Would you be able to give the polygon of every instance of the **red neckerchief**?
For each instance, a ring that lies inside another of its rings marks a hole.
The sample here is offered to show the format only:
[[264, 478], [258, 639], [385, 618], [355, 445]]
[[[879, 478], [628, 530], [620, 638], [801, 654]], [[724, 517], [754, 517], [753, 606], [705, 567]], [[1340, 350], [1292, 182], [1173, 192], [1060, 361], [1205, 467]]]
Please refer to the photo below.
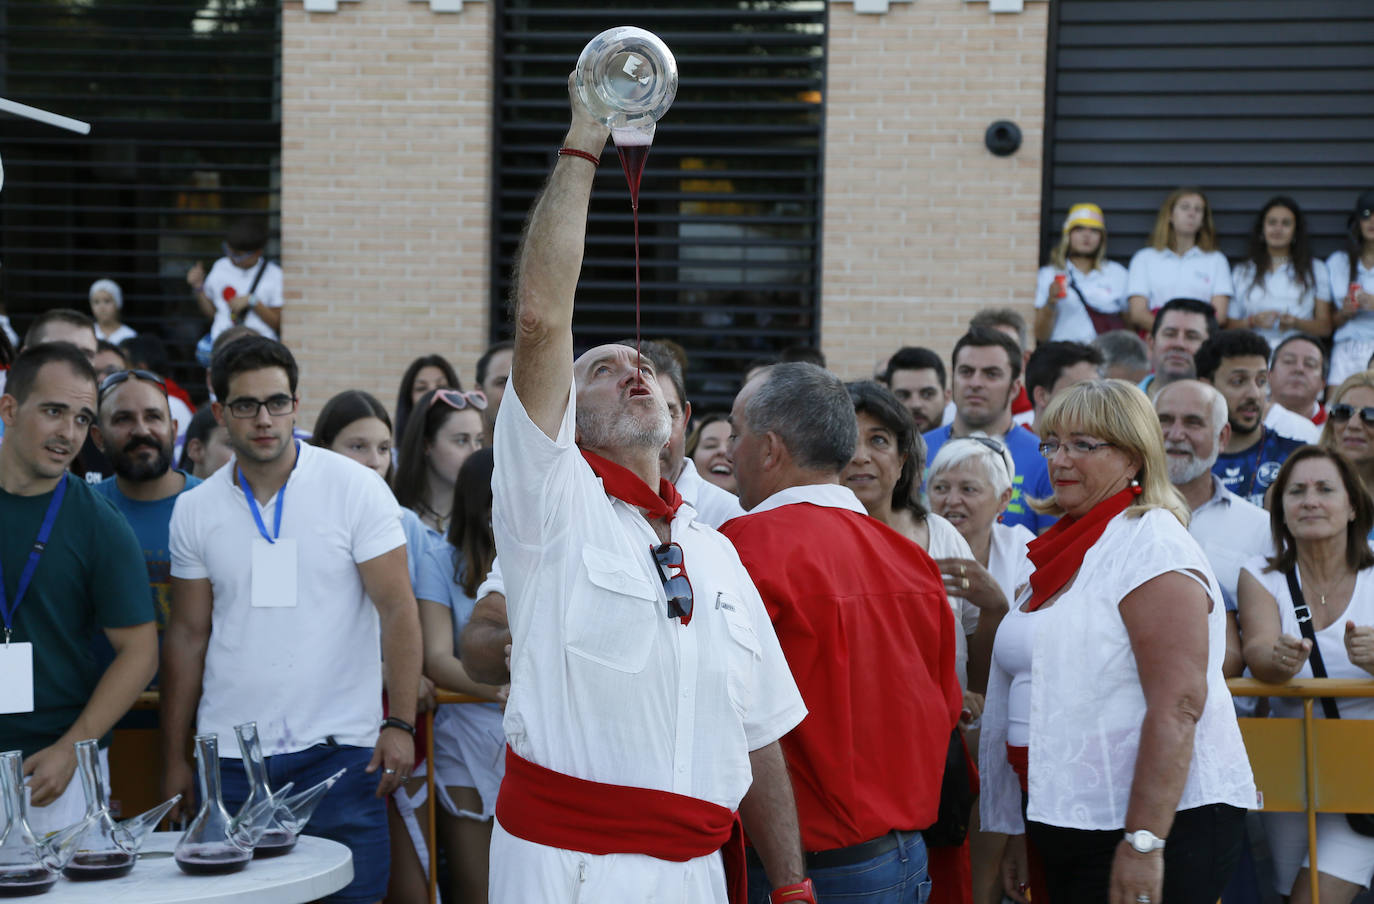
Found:
[[1045, 533], [1027, 544], [1027, 555], [1036, 568], [1030, 579], [1033, 592], [1027, 611], [1035, 611], [1069, 582], [1079, 569], [1086, 553], [1099, 538], [1110, 520], [1134, 503], [1141, 492], [1140, 488], [1133, 485], [1100, 502], [1081, 518], [1074, 519], [1067, 515], [1063, 516]]
[[654, 493], [645, 482], [630, 470], [584, 449], [582, 454], [596, 475], [601, 478], [606, 492], [628, 504], [645, 510], [645, 516], [651, 520], [661, 518], [671, 521], [683, 501], [674, 484], [661, 477], [658, 493]]

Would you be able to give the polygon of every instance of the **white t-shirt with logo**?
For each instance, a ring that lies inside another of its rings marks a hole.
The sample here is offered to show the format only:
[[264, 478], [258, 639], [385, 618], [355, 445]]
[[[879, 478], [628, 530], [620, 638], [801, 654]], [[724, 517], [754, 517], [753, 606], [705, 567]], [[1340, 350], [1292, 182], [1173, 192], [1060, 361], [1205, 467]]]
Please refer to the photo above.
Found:
[[[225, 256], [216, 261], [205, 279], [202, 290], [214, 305], [215, 315], [211, 328], [211, 337], [215, 337], [234, 324], [229, 301], [240, 296], [251, 294], [256, 298], [259, 306], [280, 308], [284, 305], [282, 269], [277, 264], [262, 258], [249, 269], [238, 268]], [[279, 339], [279, 335], [251, 308], [243, 321], [246, 326], [271, 339]], [[262, 267], [266, 268], [254, 290], [253, 283]]]
[[1048, 293], [1056, 275], [1063, 273], [1067, 276], [1066, 285], [1067, 294], [1057, 302], [1055, 320], [1050, 340], [1055, 341], [1073, 341], [1089, 344], [1096, 338], [1097, 332], [1087, 310], [1087, 306], [1103, 314], [1119, 314], [1127, 308], [1127, 269], [1115, 261], [1105, 260], [1100, 268], [1095, 268], [1085, 274], [1070, 262], [1066, 271], [1048, 265], [1039, 269], [1035, 298], [1035, 308], [1041, 308], [1048, 304]]
[[[1275, 312], [1310, 320], [1315, 314], [1315, 301], [1331, 302], [1330, 281], [1325, 263], [1319, 260], [1312, 260], [1312, 286], [1297, 278], [1292, 262], [1257, 279], [1255, 263], [1247, 260], [1234, 268], [1232, 275], [1235, 294], [1227, 310], [1228, 319], [1239, 319], [1252, 314]], [[1300, 332], [1296, 329], [1283, 330], [1276, 327], [1251, 328], [1266, 339], [1273, 348], [1290, 335]]]
[[1133, 255], [1129, 268], [1128, 296], [1145, 296], [1150, 311], [1157, 311], [1172, 298], [1190, 298], [1209, 302], [1214, 295], [1230, 296], [1234, 294], [1230, 267], [1225, 256], [1219, 251], [1204, 252], [1195, 245], [1181, 256], [1170, 249], [1142, 248]]

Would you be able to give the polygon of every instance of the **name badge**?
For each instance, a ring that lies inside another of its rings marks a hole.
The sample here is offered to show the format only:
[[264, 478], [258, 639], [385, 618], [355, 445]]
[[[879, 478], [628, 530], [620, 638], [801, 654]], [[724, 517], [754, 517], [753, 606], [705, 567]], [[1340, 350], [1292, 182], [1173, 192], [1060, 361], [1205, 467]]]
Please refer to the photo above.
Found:
[[17, 643], [0, 644], [0, 714], [30, 713], [34, 711], [33, 647], [29, 642]]
[[279, 538], [273, 544], [258, 536], [252, 542], [251, 581], [251, 606], [257, 608], [289, 608], [297, 606], [297, 550], [295, 538]]

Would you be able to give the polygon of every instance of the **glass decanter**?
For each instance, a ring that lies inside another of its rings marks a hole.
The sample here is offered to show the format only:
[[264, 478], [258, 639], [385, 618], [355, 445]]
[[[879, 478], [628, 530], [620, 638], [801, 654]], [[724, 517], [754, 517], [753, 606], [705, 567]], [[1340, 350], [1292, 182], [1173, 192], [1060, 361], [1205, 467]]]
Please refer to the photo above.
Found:
[[677, 64], [673, 55], [664, 42], [651, 32], [634, 26], [621, 26], [601, 32], [587, 44], [579, 56], [575, 73], [575, 88], [591, 115], [609, 126], [617, 146], [646, 146], [652, 143], [657, 121], [666, 113], [675, 98], [678, 82]]
[[243, 869], [251, 859], [254, 845], [260, 836], [260, 832], [237, 817], [230, 817], [223, 804], [217, 734], [203, 734], [195, 737], [197, 767], [202, 806], [176, 846], [174, 856], [178, 866], [187, 874], [204, 875], [225, 874]]
[[328, 790], [338, 781], [347, 770], [342, 769], [309, 789], [289, 796], [293, 783], [288, 783], [274, 792], [268, 783], [266, 767], [255, 721], [234, 726], [251, 792], [240, 811], [239, 819], [254, 826], [261, 834], [254, 850], [255, 858], [273, 857], [289, 853], [294, 847], [302, 830]]
[[22, 772], [23, 754], [19, 751], [0, 752], [0, 797], [3, 801], [4, 830], [0, 834], [0, 897], [17, 897], [41, 894], [49, 890], [56, 881], [62, 869], [76, 852], [78, 843], [91, 824], [88, 817], [41, 840], [35, 835], [28, 821], [29, 804]]
[[132, 870], [144, 841], [171, 808], [182, 799], [180, 795], [128, 820], [116, 823], [108, 809], [108, 798], [99, 766], [98, 743], [94, 738], [76, 743], [77, 767], [87, 802], [86, 819], [89, 825], [81, 837], [75, 853], [62, 872], [74, 881], [109, 879], [125, 875]]

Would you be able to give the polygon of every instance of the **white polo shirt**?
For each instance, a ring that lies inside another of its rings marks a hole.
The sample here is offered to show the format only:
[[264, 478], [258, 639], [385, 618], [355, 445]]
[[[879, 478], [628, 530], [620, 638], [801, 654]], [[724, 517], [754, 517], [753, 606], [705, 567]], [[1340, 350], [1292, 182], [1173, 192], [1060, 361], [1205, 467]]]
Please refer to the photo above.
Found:
[[[572, 391], [555, 441], [531, 421], [510, 383], [496, 423], [492, 522], [505, 580], [512, 641], [510, 696], [503, 725], [511, 748], [520, 756], [554, 771], [587, 780], [674, 792], [735, 810], [752, 780], [749, 752], [776, 741], [800, 722], [806, 712], [761, 600], [731, 544], [683, 504], [671, 524], [671, 539], [681, 546], [696, 605], [689, 626], [668, 617], [663, 582], [650, 552], [660, 541], [638, 509], [608, 495], [575, 444], [575, 395]], [[583, 900], [688, 900], [725, 903], [723, 873], [716, 853], [679, 864], [641, 855], [597, 856], [547, 847], [508, 834], [497, 821], [492, 843], [491, 891], [493, 901], [549, 901], [550, 889], [579, 889]]]
[[[333, 737], [340, 745], [373, 747], [381, 720], [382, 669], [379, 619], [374, 605], [367, 596], [357, 566], [405, 544], [399, 508], [387, 485], [375, 472], [343, 456], [302, 443], [295, 469], [286, 483], [280, 538], [294, 540], [297, 552], [297, 606], [258, 608], [251, 606], [252, 544], [261, 538], [243, 492], [233, 481], [238, 466], [233, 459], [198, 486], [178, 496], [170, 524], [171, 575], [185, 580], [210, 579], [213, 594], [212, 627], [207, 650], [197, 720], [197, 733], [218, 733], [221, 757], [239, 756], [233, 725], [256, 720], [266, 756], [300, 751]], [[280, 495], [259, 508], [264, 523], [271, 532]]]
[[[1352, 281], [1350, 277], [1350, 260], [1346, 251], [1338, 250], [1328, 257], [1326, 265], [1330, 286], [1330, 296], [1337, 307], [1344, 307]], [[1333, 333], [1333, 342], [1337, 344], [1347, 341], [1365, 341], [1374, 340], [1374, 311], [1362, 310]], [[1365, 293], [1374, 294], [1374, 269], [1366, 268], [1362, 261], [1357, 261], [1354, 282], [1358, 282]]]
[[1227, 611], [1236, 611], [1238, 578], [1241, 567], [1254, 556], [1272, 554], [1272, 539], [1268, 512], [1225, 488], [1217, 477], [1212, 475], [1214, 494], [1207, 502], [1193, 510], [1188, 530], [1207, 556], [1221, 589]]
[[674, 483], [684, 501], [696, 510], [698, 520], [717, 529], [728, 520], [745, 514], [739, 502], [738, 497], [701, 477], [690, 457], [684, 457], [682, 470]]
[[[245, 269], [237, 267], [228, 258], [222, 257], [215, 262], [205, 279], [202, 290], [214, 305], [215, 313], [210, 336], [215, 337], [233, 324], [229, 299], [249, 294], [250, 288], [261, 306], [280, 308], [284, 305], [282, 268], [275, 263], [262, 258], [252, 267]], [[246, 326], [269, 338], [278, 339], [278, 334], [254, 310], [250, 310], [243, 321]], [[266, 268], [254, 290], [252, 285], [262, 267]]]
[[1263, 421], [1264, 426], [1278, 434], [1308, 444], [1317, 444], [1322, 429], [1306, 417], [1291, 411], [1278, 403], [1271, 403]]
[[1055, 321], [1050, 339], [1054, 341], [1073, 341], [1089, 344], [1096, 338], [1097, 332], [1087, 311], [1087, 306], [1103, 314], [1117, 314], [1126, 310], [1128, 273], [1125, 267], [1115, 261], [1105, 260], [1100, 268], [1095, 268], [1085, 274], [1070, 261], [1066, 272], [1050, 265], [1039, 269], [1034, 299], [1037, 310], [1048, 305], [1048, 293], [1056, 275], [1065, 272], [1073, 277], [1067, 286], [1067, 295], [1057, 301]]
[[[1308, 319], [1314, 317], [1316, 301], [1331, 302], [1331, 285], [1325, 262], [1312, 260], [1313, 286], [1308, 286], [1298, 278], [1291, 262], [1279, 269], [1257, 277], [1254, 262], [1246, 261], [1236, 266], [1232, 273], [1235, 294], [1228, 308], [1227, 318], [1239, 319], [1252, 314], [1272, 312]], [[1268, 340], [1272, 349], [1284, 339], [1301, 331], [1294, 329], [1283, 330], [1276, 327], [1251, 328]]]
[[1204, 252], [1195, 245], [1181, 256], [1170, 249], [1158, 250], [1151, 247], [1142, 248], [1133, 255], [1129, 264], [1128, 297], [1141, 296], [1147, 298], [1149, 311], [1156, 311], [1173, 298], [1191, 298], [1207, 302], [1215, 295], [1230, 296], [1234, 294], [1230, 267], [1225, 256], [1220, 251]]

